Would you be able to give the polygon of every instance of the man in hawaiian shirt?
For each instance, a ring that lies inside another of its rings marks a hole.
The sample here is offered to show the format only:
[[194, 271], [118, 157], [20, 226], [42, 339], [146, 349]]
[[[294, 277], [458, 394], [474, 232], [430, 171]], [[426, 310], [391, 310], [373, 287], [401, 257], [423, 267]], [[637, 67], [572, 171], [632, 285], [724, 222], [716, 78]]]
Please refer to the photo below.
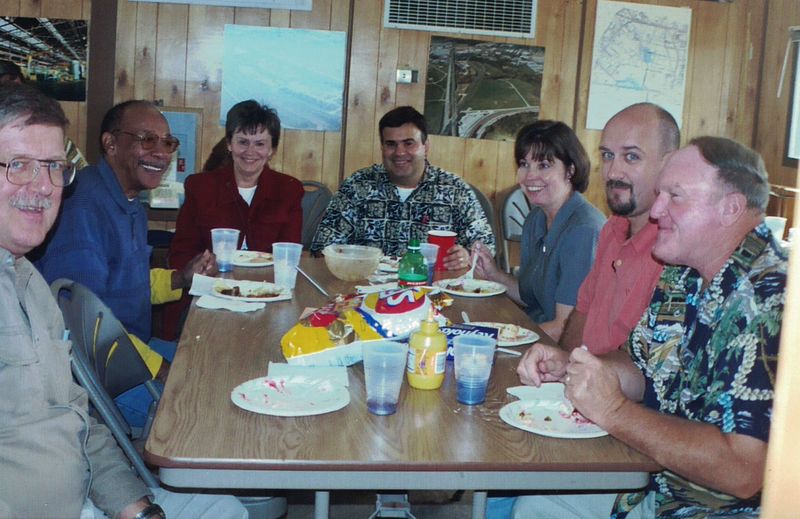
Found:
[[379, 120], [379, 132], [383, 162], [360, 170], [344, 181], [329, 205], [318, 227], [310, 249], [316, 253], [331, 243], [346, 243], [380, 247], [386, 255], [403, 255], [410, 239], [415, 238], [426, 242], [428, 230], [448, 230], [457, 233], [457, 243], [447, 251], [443, 265], [448, 269], [459, 269], [469, 266], [469, 247], [479, 240], [495, 254], [495, 237], [486, 215], [469, 184], [454, 174], [433, 166], [426, 161], [429, 146], [425, 117], [412, 107], [404, 106], [393, 109]]
[[517, 500], [514, 517], [531, 517], [532, 506], [538, 506], [536, 517], [550, 517], [541, 513], [544, 500], [558, 518], [565, 515], [565, 508], [552, 508], [566, 503], [582, 511], [577, 517], [661, 517], [700, 518], [730, 516], [758, 517], [764, 474], [786, 280], [787, 256], [762, 221], [770, 190], [761, 156], [732, 140], [702, 136], [672, 155], [661, 172], [651, 216], [658, 221], [659, 231], [653, 253], [667, 264], [647, 309], [622, 350], [597, 357], [582, 348], [574, 349], [564, 377], [566, 395], [580, 412], [619, 440], [655, 459], [664, 469], [653, 475], [645, 493], [597, 496], [563, 496], [563, 500], [531, 497]]

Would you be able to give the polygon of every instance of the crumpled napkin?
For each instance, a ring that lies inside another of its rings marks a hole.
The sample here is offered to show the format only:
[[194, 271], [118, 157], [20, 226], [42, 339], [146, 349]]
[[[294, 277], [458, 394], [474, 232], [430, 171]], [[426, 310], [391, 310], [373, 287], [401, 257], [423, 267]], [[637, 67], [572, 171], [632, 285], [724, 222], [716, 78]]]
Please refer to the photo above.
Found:
[[269, 362], [267, 376], [271, 378], [284, 377], [288, 377], [300, 375], [311, 378], [330, 381], [333, 385], [349, 387], [349, 380], [346, 366], [312, 366], [294, 365], [283, 363]]
[[247, 302], [231, 300], [215, 297], [211, 295], [202, 295], [197, 302], [197, 306], [208, 309], [224, 309], [236, 312], [247, 312], [259, 310], [266, 306], [266, 302]]

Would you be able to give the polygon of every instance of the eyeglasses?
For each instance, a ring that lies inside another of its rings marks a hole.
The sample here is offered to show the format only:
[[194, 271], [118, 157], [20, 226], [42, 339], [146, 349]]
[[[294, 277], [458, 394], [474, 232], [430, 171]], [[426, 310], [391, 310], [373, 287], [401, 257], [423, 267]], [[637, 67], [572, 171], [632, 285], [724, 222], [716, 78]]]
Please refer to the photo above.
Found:
[[169, 153], [173, 152], [180, 146], [180, 141], [173, 136], [161, 137], [154, 133], [146, 131], [135, 133], [119, 129], [115, 129], [112, 133], [122, 133], [134, 137], [140, 144], [143, 150], [149, 151], [155, 148], [159, 141], [162, 142]]
[[49, 179], [53, 186], [58, 187], [65, 187], [70, 185], [74, 180], [76, 170], [74, 166], [67, 161], [26, 158], [14, 158], [7, 162], [0, 162], [0, 167], [6, 167], [6, 179], [12, 184], [22, 186], [29, 184], [37, 177], [42, 168], [47, 168]]

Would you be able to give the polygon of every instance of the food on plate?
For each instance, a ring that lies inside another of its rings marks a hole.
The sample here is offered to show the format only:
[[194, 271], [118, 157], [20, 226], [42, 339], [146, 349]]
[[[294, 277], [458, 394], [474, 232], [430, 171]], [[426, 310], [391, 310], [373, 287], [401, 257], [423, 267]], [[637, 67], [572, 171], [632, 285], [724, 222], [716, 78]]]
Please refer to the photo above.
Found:
[[226, 296], [246, 298], [265, 298], [278, 297], [284, 294], [279, 287], [270, 284], [238, 285], [230, 285], [226, 283], [217, 282], [213, 289], [215, 293]]
[[559, 413], [562, 418], [569, 420], [577, 425], [585, 425], [594, 424], [593, 422], [585, 417], [578, 411], [574, 407], [571, 402], [565, 401], [560, 404], [559, 409]]
[[246, 263], [260, 263], [265, 262], [272, 261], [272, 256], [270, 253], [255, 251], [243, 251], [237, 255], [235, 259], [241, 262]]

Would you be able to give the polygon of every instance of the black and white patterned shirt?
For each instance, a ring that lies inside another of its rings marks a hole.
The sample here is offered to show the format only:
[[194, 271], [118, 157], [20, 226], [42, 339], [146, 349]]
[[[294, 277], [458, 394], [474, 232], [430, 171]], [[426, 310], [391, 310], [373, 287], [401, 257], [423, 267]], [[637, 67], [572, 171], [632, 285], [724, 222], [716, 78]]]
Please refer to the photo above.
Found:
[[368, 245], [381, 248], [386, 255], [400, 256], [404, 253], [410, 239], [415, 238], [425, 243], [428, 230], [450, 230], [457, 233], [457, 243], [467, 248], [478, 239], [494, 253], [496, 246], [495, 237], [486, 215], [470, 185], [456, 175], [427, 164], [422, 180], [406, 200], [402, 202], [397, 187], [389, 180], [388, 173], [382, 164], [375, 164], [358, 171], [344, 181], [329, 205], [324, 216], [317, 229], [310, 250], [316, 253], [331, 243]]

